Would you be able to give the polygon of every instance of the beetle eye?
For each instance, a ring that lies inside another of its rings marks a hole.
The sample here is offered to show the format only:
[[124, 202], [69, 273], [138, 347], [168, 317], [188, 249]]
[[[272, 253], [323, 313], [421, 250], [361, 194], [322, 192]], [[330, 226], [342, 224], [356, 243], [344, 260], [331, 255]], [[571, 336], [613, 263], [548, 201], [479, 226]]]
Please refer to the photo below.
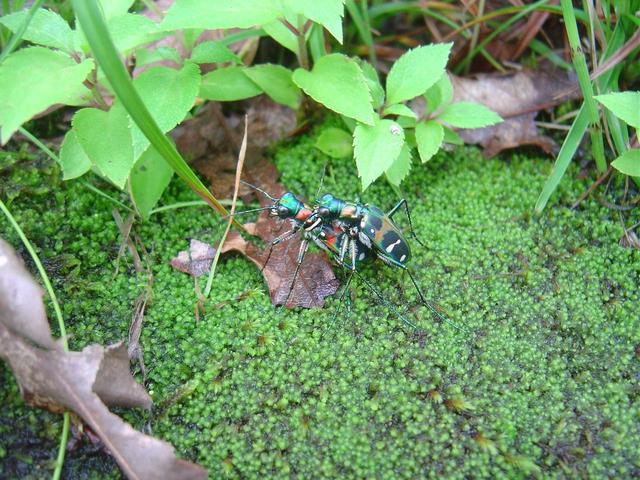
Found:
[[278, 215], [281, 217], [285, 217], [289, 215], [289, 209], [286, 207], [282, 205], [281, 205], [277, 207], [277, 209]]
[[319, 207], [317, 211], [319, 216], [324, 219], [327, 219], [330, 215], [330, 210], [326, 207]]

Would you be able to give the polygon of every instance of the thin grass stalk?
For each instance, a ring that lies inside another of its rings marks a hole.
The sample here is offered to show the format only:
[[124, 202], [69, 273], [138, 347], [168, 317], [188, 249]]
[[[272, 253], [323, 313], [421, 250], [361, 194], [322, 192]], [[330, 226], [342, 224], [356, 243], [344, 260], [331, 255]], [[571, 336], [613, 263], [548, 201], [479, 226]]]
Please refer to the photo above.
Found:
[[223, 245], [229, 233], [236, 207], [240, 185], [241, 177], [247, 148], [248, 126], [248, 118], [245, 114], [245, 125], [243, 138], [238, 156], [238, 160], [236, 170], [234, 189], [232, 204], [230, 208], [230, 218], [226, 228], [216, 250], [207, 281], [204, 293], [204, 298], [208, 298], [212, 287], [213, 280], [218, 262], [221, 254]]
[[593, 87], [590, 80], [588, 68], [584, 54], [582, 51], [580, 41], [574, 9], [571, 0], [561, 0], [561, 5], [568, 39], [571, 50], [571, 56], [576, 72], [586, 108], [590, 123], [590, 133], [592, 144], [592, 150], [598, 171], [602, 173], [607, 170], [606, 161], [604, 154], [604, 142], [598, 107], [593, 96]]
[[366, 0], [363, 0], [363, 7], [362, 12], [356, 4], [356, 0], [346, 0], [345, 5], [347, 11], [348, 11], [362, 41], [368, 47], [369, 53], [369, 59], [372, 65], [376, 66], [376, 58], [373, 39], [368, 23], [368, 14], [366, 21], [364, 15], [367, 10], [366, 5]]
[[[535, 209], [538, 214], [544, 209], [551, 195], [556, 189], [577, 149], [588, 125], [588, 119], [585, 104], [583, 103], [561, 148], [561, 150], [555, 163], [551, 174], [547, 179], [540, 195], [536, 203]], [[625, 39], [622, 27], [618, 25], [609, 39], [607, 47], [602, 58], [608, 58], [616, 52], [623, 44]], [[598, 80], [601, 91], [606, 91], [610, 87], [614, 72], [610, 70], [603, 73], [603, 74]]]
[[[158, 126], [135, 89], [130, 77], [123, 64], [116, 50], [102, 15], [100, 7], [96, 0], [71, 0], [77, 17], [95, 57], [118, 97], [129, 114], [154, 147], [174, 170], [194, 191], [222, 215], [226, 215], [227, 211], [202, 183], [180, 155], [175, 147], [163, 133]], [[236, 226], [242, 228], [240, 224], [236, 222]]]
[[500, 26], [494, 30], [475, 47], [470, 50], [465, 57], [456, 67], [455, 71], [458, 72], [462, 71], [473, 59], [477, 55], [481, 48], [483, 48], [495, 38], [503, 32], [505, 31], [522, 18], [537, 10], [546, 4], [550, 0], [539, 0], [539, 1], [526, 7], [516, 14], [511, 17], [506, 21], [500, 24]]

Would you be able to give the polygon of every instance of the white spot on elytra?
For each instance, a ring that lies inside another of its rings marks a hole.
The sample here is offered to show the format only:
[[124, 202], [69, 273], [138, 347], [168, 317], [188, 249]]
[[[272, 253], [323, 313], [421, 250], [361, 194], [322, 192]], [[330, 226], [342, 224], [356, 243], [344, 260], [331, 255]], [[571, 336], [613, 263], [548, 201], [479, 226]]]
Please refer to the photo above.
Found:
[[370, 229], [371, 234], [375, 234], [375, 229], [373, 228]]
[[400, 259], [400, 262], [404, 262], [405, 258], [406, 260], [406, 255], [403, 254]]
[[401, 239], [398, 239], [397, 241], [391, 244], [386, 247], [386, 251], [390, 253], [392, 252], [395, 246], [401, 243]]
[[363, 260], [365, 257], [365, 253], [363, 252], [362, 251], [359, 255], [358, 259], [361, 260]]

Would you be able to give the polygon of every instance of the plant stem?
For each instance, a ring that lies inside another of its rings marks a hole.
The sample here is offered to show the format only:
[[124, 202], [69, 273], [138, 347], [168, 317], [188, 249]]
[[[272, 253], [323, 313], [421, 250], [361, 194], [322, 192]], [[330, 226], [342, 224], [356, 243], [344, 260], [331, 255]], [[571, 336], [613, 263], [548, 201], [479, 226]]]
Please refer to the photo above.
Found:
[[305, 21], [303, 15], [298, 15], [297, 37], [298, 49], [298, 58], [300, 66], [305, 69], [309, 71], [310, 66], [308, 54], [304, 29]]
[[573, 64], [577, 74], [579, 83], [583, 96], [586, 109], [589, 116], [590, 128], [590, 133], [592, 144], [592, 152], [595, 159], [597, 168], [600, 173], [603, 173], [607, 168], [604, 152], [604, 143], [598, 107], [593, 96], [593, 87], [590, 80], [588, 68], [585, 56], [581, 48], [580, 41], [574, 9], [571, 0], [561, 0], [561, 4], [567, 36], [570, 45]]

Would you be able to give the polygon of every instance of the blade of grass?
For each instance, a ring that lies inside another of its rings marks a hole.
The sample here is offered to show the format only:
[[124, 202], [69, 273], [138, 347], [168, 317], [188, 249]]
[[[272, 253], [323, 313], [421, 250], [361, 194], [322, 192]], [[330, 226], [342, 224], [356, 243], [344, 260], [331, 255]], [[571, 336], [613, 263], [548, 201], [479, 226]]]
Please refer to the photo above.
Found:
[[23, 22], [20, 26], [18, 30], [12, 35], [9, 41], [4, 49], [0, 55], [0, 65], [4, 61], [7, 56], [19, 45], [25, 32], [35, 13], [42, 5], [44, 2], [44, 0], [36, 0], [31, 6], [28, 11], [25, 17]]
[[[588, 116], [585, 105], [583, 103], [562, 146], [551, 174], [547, 180], [539, 197], [534, 210], [539, 213], [544, 209], [552, 193], [554, 192], [562, 178], [588, 126]], [[622, 28], [619, 23], [615, 28], [603, 55], [605, 59], [614, 54], [624, 44], [624, 33]], [[613, 70], [607, 70], [598, 80], [599, 86], [601, 91], [607, 91], [612, 81]]]
[[[96, 0], [72, 0], [74, 11], [86, 36], [87, 40], [98, 63], [104, 72], [116, 95], [132, 118], [151, 143], [178, 175], [183, 180], [204, 200], [222, 215], [227, 215], [227, 211], [203, 184], [183, 159], [174, 146], [162, 132], [146, 107], [132, 83], [131, 79], [122, 62], [116, 50], [98, 4]], [[242, 228], [240, 224], [235, 222], [236, 226]]]
[[373, 38], [368, 23], [368, 14], [366, 20], [362, 14], [367, 11], [366, 6], [366, 0], [363, 3], [363, 10], [361, 11], [357, 6], [354, 0], [346, 0], [345, 6], [351, 17], [362, 41], [368, 47], [369, 53], [369, 59], [374, 68], [376, 65], [376, 58]]
[[514, 15], [504, 22], [501, 22], [499, 26], [495, 29], [476, 46], [470, 50], [462, 61], [456, 65], [456, 67], [454, 71], [458, 73], [464, 70], [478, 53], [480, 49], [484, 47], [500, 34], [505, 31], [522, 18], [537, 10], [541, 7], [545, 6], [549, 0], [539, 0], [539, 1], [526, 7]]
[[604, 154], [604, 145], [602, 128], [599, 114], [599, 110], [593, 95], [593, 88], [590, 78], [585, 56], [582, 51], [573, 4], [570, 0], [561, 0], [561, 3], [567, 36], [571, 50], [572, 61], [577, 74], [579, 83], [583, 96], [590, 122], [590, 133], [592, 145], [592, 150], [598, 171], [602, 173], [607, 169], [606, 160]]
[[309, 50], [314, 62], [316, 62], [323, 56], [327, 54], [327, 51], [325, 46], [324, 35], [323, 27], [318, 24], [314, 24], [311, 28], [308, 41], [309, 45]]
[[551, 195], [556, 189], [575, 153], [587, 129], [589, 121], [589, 116], [584, 104], [583, 104], [567, 135], [556, 160], [552, 172], [545, 182], [544, 186], [535, 206], [535, 210], [538, 214], [544, 209]]
[[[54, 308], [55, 315], [57, 319], [60, 336], [60, 341], [65, 352], [68, 352], [68, 347], [66, 329], [60, 306], [48, 276], [35, 249], [9, 210], [0, 198], [0, 208], [20, 238], [32, 259], [37, 269]], [[69, 431], [70, 421], [68, 412], [64, 412], [63, 417], [63, 424], [55, 467], [52, 477], [53, 480], [59, 480], [61, 476]]]

